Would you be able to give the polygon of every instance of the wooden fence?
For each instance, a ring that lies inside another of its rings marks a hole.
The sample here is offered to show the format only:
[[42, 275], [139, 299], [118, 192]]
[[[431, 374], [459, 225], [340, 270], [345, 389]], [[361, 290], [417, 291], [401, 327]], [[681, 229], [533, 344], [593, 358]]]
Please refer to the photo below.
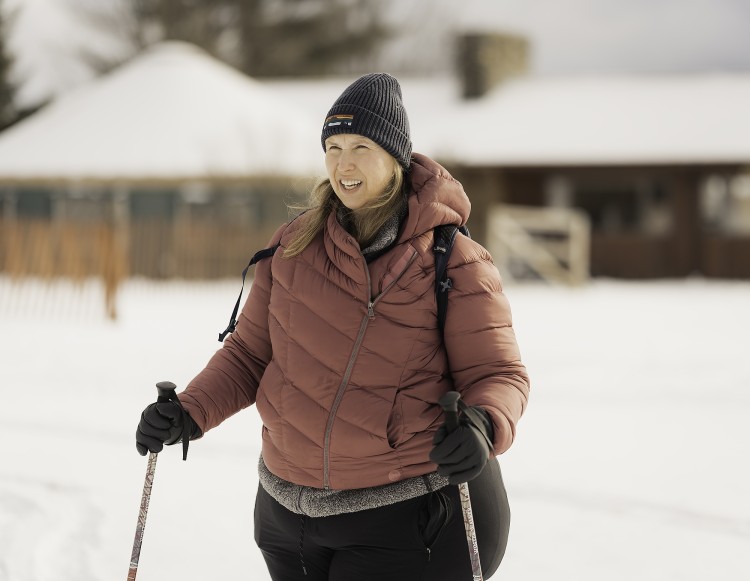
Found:
[[114, 228], [104, 223], [82, 222], [53, 222], [44, 220], [3, 221], [0, 239], [0, 271], [14, 279], [33, 278], [49, 279], [64, 278], [79, 282], [91, 277], [100, 278], [104, 288], [106, 314], [113, 319], [117, 316], [116, 301], [117, 289], [121, 281], [127, 274], [127, 259], [125, 250], [117, 238]]
[[117, 290], [126, 277], [142, 277], [154, 279], [172, 279], [209, 280], [239, 276], [252, 254], [266, 245], [278, 224], [252, 228], [246, 225], [220, 223], [206, 218], [176, 221], [160, 220], [144, 220], [132, 221], [118, 227], [108, 222], [29, 220], [0, 221], [0, 272], [14, 280], [35, 278], [44, 280], [63, 279], [78, 281], [94, 278], [101, 280], [104, 290], [106, 315], [113, 320], [117, 317]]

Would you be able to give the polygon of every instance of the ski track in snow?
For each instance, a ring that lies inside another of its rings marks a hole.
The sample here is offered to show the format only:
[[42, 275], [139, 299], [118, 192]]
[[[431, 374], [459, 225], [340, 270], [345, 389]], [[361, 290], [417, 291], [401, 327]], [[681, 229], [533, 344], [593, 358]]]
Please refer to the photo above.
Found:
[[657, 502], [639, 499], [604, 495], [597, 495], [570, 490], [537, 487], [526, 485], [513, 494], [517, 500], [545, 504], [559, 504], [582, 511], [591, 511], [608, 514], [613, 516], [668, 524], [678, 527], [746, 538], [750, 540], [750, 519], [718, 515], [678, 506], [672, 506]]
[[103, 520], [100, 511], [88, 500], [86, 491], [53, 483], [20, 479], [3, 473], [0, 477], [0, 547], [3, 555], [0, 559], [0, 581], [50, 581], [60, 579], [93, 580], [97, 578], [92, 570], [90, 558], [98, 543], [97, 526]]

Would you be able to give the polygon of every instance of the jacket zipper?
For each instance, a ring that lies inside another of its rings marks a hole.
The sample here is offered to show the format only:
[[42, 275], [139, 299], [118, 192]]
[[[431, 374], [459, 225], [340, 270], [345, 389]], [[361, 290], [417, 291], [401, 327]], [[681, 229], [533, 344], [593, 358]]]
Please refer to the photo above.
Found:
[[[345, 392], [367, 328], [369, 321], [375, 318], [374, 308], [376, 304], [387, 291], [391, 289], [417, 257], [417, 253], [415, 250], [408, 262], [389, 285], [375, 298], [368, 298], [367, 303], [367, 313], [363, 318], [343, 377], [341, 381], [328, 417], [324, 439], [324, 448], [323, 452], [324, 472], [323, 485], [325, 490], [330, 489], [330, 443], [331, 435], [338, 408]], [[368, 297], [371, 289], [371, 280], [368, 266], [365, 264]]]
[[330, 485], [329, 477], [330, 447], [330, 441], [333, 425], [336, 415], [354, 366], [355, 361], [365, 333], [372, 312], [373, 302], [369, 300], [368, 305], [368, 314], [364, 316], [361, 322], [359, 331], [343, 377], [340, 384], [329, 415], [325, 433], [324, 444], [324, 489], [328, 490]]

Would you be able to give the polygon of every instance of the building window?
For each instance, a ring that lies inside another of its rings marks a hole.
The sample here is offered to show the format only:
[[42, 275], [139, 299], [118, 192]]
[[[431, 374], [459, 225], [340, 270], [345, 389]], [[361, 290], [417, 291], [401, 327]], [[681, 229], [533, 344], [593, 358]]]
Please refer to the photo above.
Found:
[[51, 192], [47, 190], [24, 189], [17, 190], [16, 205], [16, 215], [20, 218], [32, 218], [47, 219], [51, 218], [53, 205]]
[[175, 212], [175, 201], [178, 195], [176, 191], [140, 190], [133, 190], [130, 195], [130, 214], [133, 219], [173, 219]]
[[750, 235], [750, 173], [742, 173], [729, 176], [718, 174], [713, 174], [707, 177], [701, 185], [700, 198], [700, 205], [702, 221], [705, 228], [710, 231], [732, 235]]
[[659, 236], [668, 234], [674, 226], [667, 193], [662, 185], [656, 180], [642, 178], [602, 180], [578, 176], [568, 177], [558, 175], [550, 178], [545, 185], [545, 200], [547, 205], [580, 208], [590, 216], [593, 231], [605, 234], [620, 234], [629, 233]]

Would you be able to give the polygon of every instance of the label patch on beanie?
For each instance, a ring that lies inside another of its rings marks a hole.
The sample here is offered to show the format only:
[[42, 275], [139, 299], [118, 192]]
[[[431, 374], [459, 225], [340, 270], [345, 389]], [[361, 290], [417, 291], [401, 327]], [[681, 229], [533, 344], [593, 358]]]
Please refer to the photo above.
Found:
[[333, 127], [345, 125], [346, 126], [351, 126], [355, 116], [351, 115], [337, 114], [338, 115], [333, 115], [327, 118], [324, 125], [326, 127]]

